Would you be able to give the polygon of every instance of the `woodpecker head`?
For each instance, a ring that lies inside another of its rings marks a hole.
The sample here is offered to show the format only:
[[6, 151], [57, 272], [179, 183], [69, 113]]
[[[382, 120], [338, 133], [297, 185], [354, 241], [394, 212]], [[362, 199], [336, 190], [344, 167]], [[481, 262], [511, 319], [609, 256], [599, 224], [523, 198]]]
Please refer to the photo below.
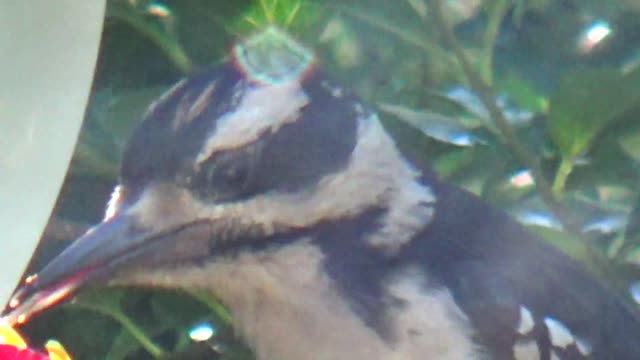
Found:
[[431, 216], [433, 199], [430, 191], [417, 180], [423, 175], [404, 160], [374, 114], [356, 98], [327, 79], [318, 67], [312, 54], [278, 30], [269, 29], [235, 46], [229, 61], [214, 69], [199, 73], [179, 82], [151, 105], [127, 146], [123, 157], [120, 182], [113, 194], [104, 221], [90, 230], [27, 282], [10, 303], [9, 322], [22, 322], [32, 314], [53, 305], [88, 284], [135, 283], [180, 287], [196, 286], [188, 278], [171, 275], [202, 267], [238, 252], [290, 246], [292, 242], [305, 241], [304, 232], [314, 227], [377, 209], [384, 211], [376, 231], [366, 239], [369, 245], [383, 252], [396, 252]]

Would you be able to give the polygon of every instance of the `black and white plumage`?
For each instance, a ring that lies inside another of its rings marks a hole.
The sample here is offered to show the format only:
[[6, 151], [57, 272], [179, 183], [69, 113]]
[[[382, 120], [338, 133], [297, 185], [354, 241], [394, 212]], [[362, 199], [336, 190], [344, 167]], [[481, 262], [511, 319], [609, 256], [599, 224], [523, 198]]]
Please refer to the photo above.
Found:
[[50, 263], [16, 295], [5, 318], [17, 323], [90, 284], [124, 284], [209, 290], [230, 308], [240, 332], [262, 360], [386, 359], [640, 359], [640, 323], [634, 311], [574, 261], [554, 250], [499, 210], [493, 209], [471, 194], [438, 180], [432, 173], [412, 163], [400, 152], [373, 112], [351, 94], [331, 82], [315, 64], [298, 61], [305, 54], [289, 42], [272, 53], [256, 46], [258, 37], [237, 47], [231, 61], [217, 68], [200, 72], [178, 83], [151, 106], [131, 140], [123, 158], [121, 181], [103, 221]]

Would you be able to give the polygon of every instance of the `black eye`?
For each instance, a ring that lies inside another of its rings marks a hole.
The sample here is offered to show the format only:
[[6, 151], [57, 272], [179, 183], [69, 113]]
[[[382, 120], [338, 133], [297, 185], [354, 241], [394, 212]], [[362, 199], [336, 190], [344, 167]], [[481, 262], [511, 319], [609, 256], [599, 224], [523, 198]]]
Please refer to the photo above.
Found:
[[207, 183], [211, 186], [216, 188], [221, 187], [241, 188], [245, 186], [249, 172], [248, 166], [247, 162], [242, 159], [222, 158], [224, 159], [218, 159], [207, 171]]
[[249, 191], [251, 170], [253, 161], [245, 154], [232, 153], [227, 153], [219, 154], [201, 164], [200, 172], [194, 176], [191, 184], [192, 190], [209, 200], [222, 201], [234, 200], [245, 196]]

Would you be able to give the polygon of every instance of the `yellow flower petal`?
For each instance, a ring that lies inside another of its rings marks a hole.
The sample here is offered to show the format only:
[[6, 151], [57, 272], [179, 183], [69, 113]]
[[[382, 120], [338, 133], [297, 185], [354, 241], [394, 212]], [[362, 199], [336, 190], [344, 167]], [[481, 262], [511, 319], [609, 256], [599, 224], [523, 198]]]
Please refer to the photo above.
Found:
[[71, 358], [62, 345], [58, 342], [54, 340], [50, 340], [46, 343], [45, 347], [49, 354], [50, 360], [71, 360]]
[[20, 349], [25, 349], [27, 346], [26, 342], [23, 339], [20, 334], [7, 324], [3, 322], [0, 322], [0, 344], [5, 344], [14, 346]]

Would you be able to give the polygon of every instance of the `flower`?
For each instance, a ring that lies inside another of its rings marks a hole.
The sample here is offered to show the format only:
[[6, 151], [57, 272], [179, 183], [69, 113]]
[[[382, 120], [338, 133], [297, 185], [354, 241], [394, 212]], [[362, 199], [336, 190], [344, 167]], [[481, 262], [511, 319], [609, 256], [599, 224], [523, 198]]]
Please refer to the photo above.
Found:
[[18, 332], [8, 325], [0, 322], [0, 360], [71, 360], [71, 358], [61, 344], [53, 340], [49, 340], [45, 346], [48, 354], [43, 353], [32, 349], [28, 347], [26, 342]]
[[0, 344], [0, 359], [5, 360], [50, 360], [50, 357], [47, 355], [27, 348], [23, 349], [20, 349], [12, 345]]

